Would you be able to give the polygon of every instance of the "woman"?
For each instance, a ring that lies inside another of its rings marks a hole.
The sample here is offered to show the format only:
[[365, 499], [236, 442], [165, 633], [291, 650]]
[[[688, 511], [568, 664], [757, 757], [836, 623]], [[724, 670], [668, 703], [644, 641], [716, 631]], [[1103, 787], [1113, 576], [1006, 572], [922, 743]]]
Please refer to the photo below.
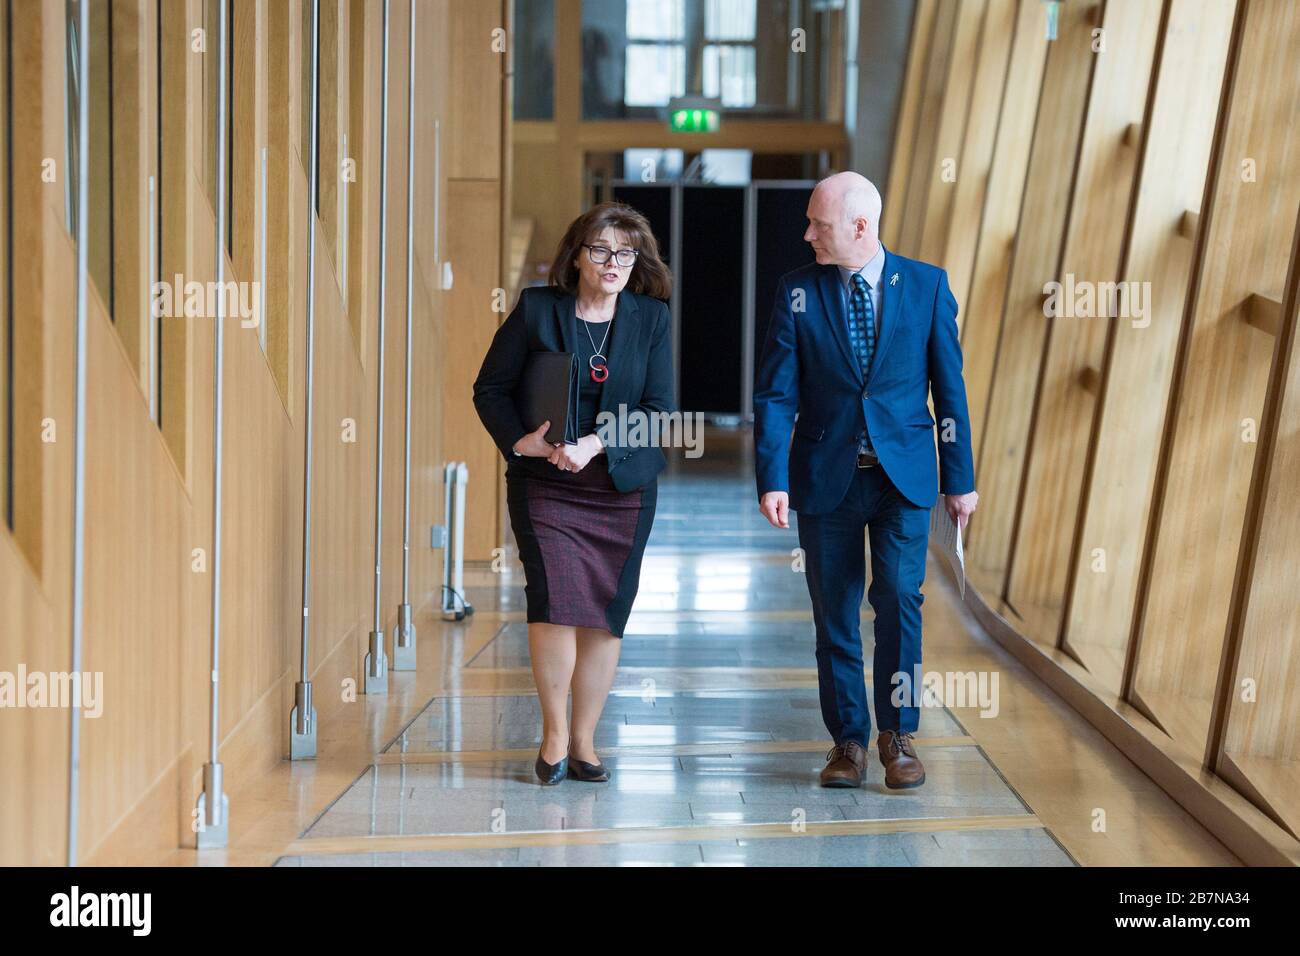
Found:
[[[646, 218], [624, 203], [602, 203], [573, 222], [558, 246], [547, 287], [524, 288], [513, 312], [497, 330], [474, 385], [474, 402], [481, 420], [506, 459], [507, 498], [511, 523], [525, 571], [530, 658], [543, 714], [542, 741], [534, 771], [545, 786], [557, 784], [566, 777], [601, 783], [610, 777], [594, 751], [594, 731], [614, 679], [625, 625], [638, 588], [642, 557], [655, 512], [658, 475], [667, 462], [658, 444], [618, 445], [640, 415], [671, 411], [673, 377], [668, 299], [672, 282]], [[579, 364], [578, 442], [549, 445], [545, 439], [549, 421], [527, 432], [512, 397], [531, 351], [576, 352]], [[631, 418], [623, 427], [596, 429], [601, 411]], [[572, 720], [565, 716], [569, 690], [573, 694]]]

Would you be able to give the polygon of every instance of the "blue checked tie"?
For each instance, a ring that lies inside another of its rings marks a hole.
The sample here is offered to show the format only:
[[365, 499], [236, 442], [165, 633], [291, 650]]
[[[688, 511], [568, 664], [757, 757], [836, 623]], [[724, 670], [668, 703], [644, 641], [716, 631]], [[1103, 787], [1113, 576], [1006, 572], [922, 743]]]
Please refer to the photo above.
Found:
[[[875, 328], [874, 309], [866, 280], [859, 272], [851, 276], [852, 289], [849, 299], [849, 331], [851, 344], [861, 370], [864, 382], [867, 380], [875, 348]], [[859, 442], [859, 452], [873, 453], [869, 439], [864, 431]]]

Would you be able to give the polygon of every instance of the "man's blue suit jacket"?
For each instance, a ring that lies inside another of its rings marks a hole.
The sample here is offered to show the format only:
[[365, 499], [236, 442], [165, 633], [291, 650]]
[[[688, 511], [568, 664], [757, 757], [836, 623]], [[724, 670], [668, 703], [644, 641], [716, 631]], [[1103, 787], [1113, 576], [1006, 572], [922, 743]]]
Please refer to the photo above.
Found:
[[[903, 495], [919, 507], [932, 507], [938, 494], [964, 494], [975, 489], [968, 412], [954, 299], [943, 269], [887, 251], [882, 273], [880, 330], [871, 366], [865, 382], [851, 347], [838, 267], [813, 263], [782, 276], [756, 376], [754, 398], [757, 492], [788, 491], [791, 509], [813, 515], [833, 511], [842, 500], [855, 473], [859, 433], [866, 427], [881, 467]], [[940, 435], [936, 465], [935, 423], [927, 405], [927, 393], [932, 391]]]

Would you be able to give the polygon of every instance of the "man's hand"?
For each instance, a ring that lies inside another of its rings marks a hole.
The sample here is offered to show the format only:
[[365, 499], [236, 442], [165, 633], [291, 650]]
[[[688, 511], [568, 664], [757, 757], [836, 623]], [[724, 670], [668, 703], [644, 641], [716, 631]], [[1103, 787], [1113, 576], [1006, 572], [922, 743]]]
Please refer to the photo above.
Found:
[[598, 437], [594, 433], [581, 438], [576, 445], [560, 444], [549, 454], [548, 461], [562, 471], [580, 472], [603, 446]]
[[978, 503], [978, 493], [973, 491], [962, 495], [945, 495], [945, 508], [948, 514], [958, 525], [963, 531], [970, 517], [975, 511]]
[[763, 515], [774, 527], [789, 529], [789, 498], [788, 493], [779, 491], [765, 493], [760, 500], [760, 511]]

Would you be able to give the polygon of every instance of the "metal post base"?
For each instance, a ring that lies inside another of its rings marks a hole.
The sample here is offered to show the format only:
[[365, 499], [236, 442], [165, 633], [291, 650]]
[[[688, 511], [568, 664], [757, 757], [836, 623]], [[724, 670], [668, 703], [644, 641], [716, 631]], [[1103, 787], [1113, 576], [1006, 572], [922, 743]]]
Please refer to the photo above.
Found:
[[290, 743], [290, 760], [315, 759], [317, 754], [317, 713], [312, 703], [312, 682], [297, 682], [295, 689], [296, 704], [291, 710]]
[[364, 693], [369, 695], [374, 694], [386, 694], [388, 690], [388, 668], [384, 640], [384, 635], [382, 631], [371, 631], [370, 636], [370, 650], [365, 657], [364, 680]]
[[196, 805], [198, 828], [196, 835], [196, 845], [199, 850], [224, 848], [228, 845], [229, 827], [229, 798], [222, 790], [222, 765], [209, 763], [204, 766], [204, 790], [200, 795]]
[[395, 671], [413, 671], [417, 669], [417, 653], [416, 630], [413, 622], [412, 607], [408, 604], [401, 604], [399, 608], [398, 624], [394, 636], [394, 651], [391, 669]]

